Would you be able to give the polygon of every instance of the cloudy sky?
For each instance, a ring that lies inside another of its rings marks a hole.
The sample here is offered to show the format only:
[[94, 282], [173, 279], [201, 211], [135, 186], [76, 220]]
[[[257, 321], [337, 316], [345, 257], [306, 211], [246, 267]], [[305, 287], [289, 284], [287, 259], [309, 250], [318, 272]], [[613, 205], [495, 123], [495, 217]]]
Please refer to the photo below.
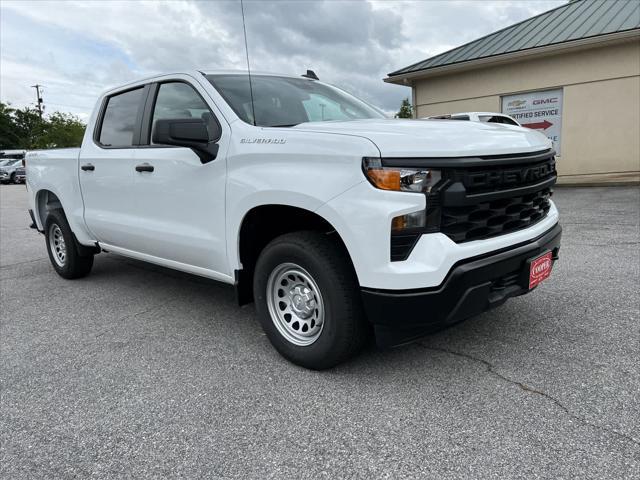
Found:
[[[246, 65], [239, 0], [179, 1], [78, 1], [62, 2], [1, 0], [0, 5], [0, 99], [18, 107], [33, 105], [35, 98], [34, 83], [44, 84], [44, 99], [47, 111], [71, 112], [86, 120], [98, 94], [107, 88], [150, 74], [181, 69], [245, 69]], [[308, 68], [314, 69], [322, 80], [335, 84], [390, 112], [397, 111], [402, 98], [410, 95], [409, 88], [382, 83], [387, 73], [442, 52], [561, 4], [567, 0], [438, 1], [434, 0], [403, 1], [289, 0], [244, 0], [251, 67], [255, 70], [301, 74]]]

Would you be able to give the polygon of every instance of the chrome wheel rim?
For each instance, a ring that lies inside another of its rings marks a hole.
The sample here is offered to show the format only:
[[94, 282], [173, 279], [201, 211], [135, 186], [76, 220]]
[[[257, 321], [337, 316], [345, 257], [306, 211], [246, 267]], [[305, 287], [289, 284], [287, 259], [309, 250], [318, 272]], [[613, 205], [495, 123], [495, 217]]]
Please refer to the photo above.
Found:
[[62, 232], [60, 228], [57, 224], [52, 224], [49, 228], [49, 246], [54, 260], [59, 267], [64, 267], [66, 260], [66, 244]]
[[268, 308], [272, 321], [282, 336], [295, 345], [300, 346], [308, 346], [315, 342], [321, 334], [324, 326], [324, 306], [320, 289], [310, 274], [304, 268], [292, 263], [284, 263], [276, 267], [271, 273], [268, 279], [266, 293]]

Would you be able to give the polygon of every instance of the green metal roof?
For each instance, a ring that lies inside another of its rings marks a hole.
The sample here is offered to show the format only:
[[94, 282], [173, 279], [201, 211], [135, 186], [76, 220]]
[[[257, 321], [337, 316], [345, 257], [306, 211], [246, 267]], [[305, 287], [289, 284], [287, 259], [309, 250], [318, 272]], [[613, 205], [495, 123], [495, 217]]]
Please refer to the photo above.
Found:
[[461, 46], [388, 74], [391, 77], [453, 64], [567, 42], [640, 28], [640, 2], [636, 0], [576, 0], [528, 19]]

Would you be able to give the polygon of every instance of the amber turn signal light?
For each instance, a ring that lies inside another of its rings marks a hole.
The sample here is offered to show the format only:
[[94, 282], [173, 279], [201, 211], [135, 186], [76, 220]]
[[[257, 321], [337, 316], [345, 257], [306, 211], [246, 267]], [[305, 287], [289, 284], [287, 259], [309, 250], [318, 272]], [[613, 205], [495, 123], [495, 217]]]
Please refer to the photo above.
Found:
[[400, 190], [401, 182], [400, 171], [396, 170], [370, 169], [367, 172], [368, 177], [377, 188], [385, 190], [393, 190], [397, 191]]
[[441, 171], [427, 168], [410, 168], [384, 167], [380, 158], [365, 157], [362, 164], [363, 172], [374, 187], [384, 190], [398, 191], [418, 193], [430, 193], [431, 189], [441, 180]]

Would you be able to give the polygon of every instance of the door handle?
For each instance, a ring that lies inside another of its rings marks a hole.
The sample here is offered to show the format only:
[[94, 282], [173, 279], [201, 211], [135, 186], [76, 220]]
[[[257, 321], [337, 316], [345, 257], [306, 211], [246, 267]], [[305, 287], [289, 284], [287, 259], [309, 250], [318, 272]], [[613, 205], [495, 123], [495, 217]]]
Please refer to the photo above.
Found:
[[154, 170], [154, 166], [146, 162], [142, 164], [136, 166], [135, 169], [138, 172], [153, 172]]
[[95, 166], [90, 163], [89, 163], [82, 165], [81, 168], [84, 171], [93, 171], [95, 170]]

